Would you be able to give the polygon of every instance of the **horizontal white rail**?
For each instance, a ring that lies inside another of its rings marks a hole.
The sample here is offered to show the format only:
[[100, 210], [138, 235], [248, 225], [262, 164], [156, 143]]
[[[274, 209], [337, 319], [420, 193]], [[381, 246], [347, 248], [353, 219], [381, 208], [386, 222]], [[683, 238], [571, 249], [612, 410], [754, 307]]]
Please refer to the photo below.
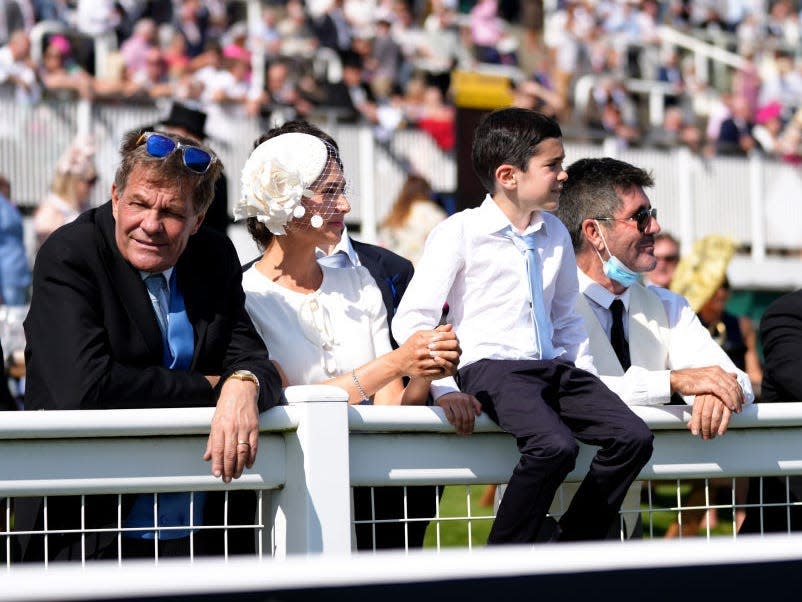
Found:
[[[702, 542], [687, 539], [670, 543], [654, 541], [629, 542], [625, 547], [615, 542], [534, 547], [512, 546], [500, 548], [433, 552], [389, 553], [336, 558], [318, 557], [288, 559], [279, 563], [232, 559], [225, 564], [201, 558], [191, 565], [181, 560], [162, 560], [157, 567], [151, 562], [136, 562], [121, 568], [106, 564], [81, 567], [54, 564], [47, 572], [28, 567], [18, 568], [3, 575], [3, 599], [17, 602], [157, 598], [167, 596], [186, 597], [199, 596], [210, 599], [252, 599], [255, 593], [270, 599], [269, 592], [284, 592], [288, 599], [300, 600], [299, 593], [325, 590], [329, 599], [346, 599], [348, 587], [355, 595], [354, 588], [389, 585], [399, 588], [409, 585], [467, 582], [468, 587], [480, 579], [497, 579], [563, 575], [568, 578], [594, 580], [594, 573], [622, 570], [621, 587], [616, 589], [615, 597], [628, 586], [633, 571], [648, 570], [659, 599], [665, 599], [668, 591], [677, 592], [682, 600], [708, 600], [711, 588], [723, 586], [720, 582], [709, 583], [701, 590], [685, 590], [686, 583], [669, 583], [658, 571], [689, 566], [702, 571], [726, 564], [730, 570], [726, 585], [729, 600], [746, 600], [744, 596], [731, 588], [740, 568], [755, 564], [802, 563], [802, 535]], [[774, 586], [785, 592], [789, 581], [799, 581], [794, 573], [788, 573], [786, 582], [773, 582]], [[596, 599], [613, 600], [613, 592], [599, 591]], [[532, 580], [533, 591], [537, 591], [538, 580]], [[359, 600], [370, 599], [362, 591]], [[474, 594], [459, 599], [478, 599]], [[507, 591], [499, 584], [498, 594]]]

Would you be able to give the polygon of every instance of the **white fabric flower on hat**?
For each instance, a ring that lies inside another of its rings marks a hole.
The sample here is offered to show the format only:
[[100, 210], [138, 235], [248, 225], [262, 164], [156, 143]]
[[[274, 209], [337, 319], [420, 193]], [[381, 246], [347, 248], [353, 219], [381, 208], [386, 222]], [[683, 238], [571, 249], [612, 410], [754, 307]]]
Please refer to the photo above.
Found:
[[267, 140], [254, 150], [246, 162], [241, 175], [241, 197], [234, 211], [235, 221], [254, 216], [275, 235], [285, 235], [285, 226], [292, 218], [301, 216], [305, 213], [301, 203], [304, 196], [311, 197], [313, 193], [309, 188], [322, 173], [328, 159], [328, 150], [324, 142], [318, 138], [307, 134], [289, 133]]

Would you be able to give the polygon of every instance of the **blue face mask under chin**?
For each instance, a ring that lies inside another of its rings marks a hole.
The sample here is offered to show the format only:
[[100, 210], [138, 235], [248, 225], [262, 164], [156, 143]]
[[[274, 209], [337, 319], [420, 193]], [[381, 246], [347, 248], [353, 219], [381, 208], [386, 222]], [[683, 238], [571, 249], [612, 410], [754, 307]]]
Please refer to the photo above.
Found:
[[638, 281], [639, 275], [628, 268], [615, 256], [611, 254], [603, 234], [601, 233], [601, 229], [599, 226], [599, 233], [607, 251], [610, 256], [606, 261], [602, 259], [601, 255], [597, 249], [597, 254], [602, 262], [602, 268], [605, 276], [617, 282], [626, 288], [628, 288]]
[[611, 255], [609, 259], [603, 262], [602, 266], [604, 274], [609, 278], [628, 288], [638, 281], [639, 274], [630, 270], [615, 256]]

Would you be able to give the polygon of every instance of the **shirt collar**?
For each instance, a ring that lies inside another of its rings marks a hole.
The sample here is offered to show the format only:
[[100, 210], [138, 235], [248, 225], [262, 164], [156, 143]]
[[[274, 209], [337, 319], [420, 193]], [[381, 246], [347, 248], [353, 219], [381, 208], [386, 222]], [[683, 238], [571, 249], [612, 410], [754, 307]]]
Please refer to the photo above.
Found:
[[591, 278], [577, 267], [578, 280], [580, 293], [583, 294], [596, 304], [604, 308], [609, 308], [610, 304], [617, 298], [622, 301], [626, 310], [628, 311], [630, 299], [630, 288], [628, 288], [620, 295], [615, 295], [606, 288]]
[[169, 284], [171, 276], [175, 268], [174, 266], [167, 269], [162, 272], [153, 272], [139, 271], [140, 276], [143, 281], [150, 276], [155, 274], [162, 273], [165, 278], [167, 283]]
[[[493, 234], [501, 232], [507, 228], [511, 228], [515, 231], [508, 218], [494, 200], [488, 193], [479, 208], [479, 226], [482, 231], [487, 234]], [[546, 224], [541, 211], [534, 211], [530, 223], [522, 233], [523, 235], [542, 229], [547, 234]]]
[[[336, 246], [332, 250], [330, 254], [331, 255], [341, 251], [347, 255], [353, 266], [361, 266], [361, 263], [348, 235], [347, 227], [344, 227], [340, 240]], [[316, 251], [316, 258], [324, 257], [327, 255], [324, 250], [317, 248]]]

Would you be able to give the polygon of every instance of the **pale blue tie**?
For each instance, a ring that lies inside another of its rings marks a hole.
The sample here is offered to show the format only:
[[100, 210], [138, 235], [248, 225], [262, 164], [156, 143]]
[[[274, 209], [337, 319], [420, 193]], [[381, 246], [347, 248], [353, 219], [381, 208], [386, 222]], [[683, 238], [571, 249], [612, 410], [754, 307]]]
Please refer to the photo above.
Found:
[[554, 355], [551, 338], [551, 332], [550, 321], [545, 309], [545, 305], [543, 297], [543, 287], [540, 261], [537, 253], [536, 232], [525, 235], [518, 235], [510, 230], [509, 235], [518, 250], [525, 255], [529, 282], [530, 298], [530, 308], [533, 316], [535, 340], [541, 359], [553, 359]]
[[150, 293], [152, 303], [162, 335], [163, 343], [165, 348], [169, 350], [167, 335], [168, 337], [168, 316], [169, 306], [168, 289], [166, 279], [162, 273], [149, 275], [144, 281]]
[[340, 268], [351, 267], [352, 264], [350, 258], [345, 251], [340, 250], [331, 255], [319, 257], [317, 261], [321, 265], [329, 267]]

